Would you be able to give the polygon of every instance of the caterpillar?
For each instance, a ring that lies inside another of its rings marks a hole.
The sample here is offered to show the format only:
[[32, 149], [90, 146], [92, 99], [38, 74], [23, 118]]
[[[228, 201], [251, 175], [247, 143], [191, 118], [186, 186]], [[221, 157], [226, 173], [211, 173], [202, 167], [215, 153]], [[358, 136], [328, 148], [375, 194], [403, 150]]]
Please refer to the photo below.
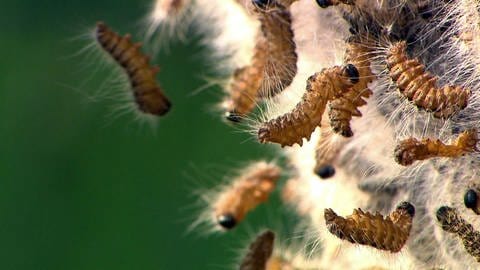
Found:
[[130, 41], [131, 37], [128, 33], [123, 37], [112, 31], [104, 22], [98, 22], [96, 28], [96, 38], [101, 47], [120, 65], [121, 65], [128, 75], [132, 89], [135, 101], [139, 110], [144, 113], [161, 116], [167, 113], [171, 109], [171, 104], [156, 81], [155, 74], [159, 71], [158, 67], [152, 67], [149, 63], [149, 57], [138, 51], [142, 44], [138, 43], [134, 44]]
[[425, 71], [425, 66], [420, 63], [418, 59], [409, 59], [406, 53], [406, 42], [402, 41], [395, 44], [391, 47], [387, 53], [387, 67], [391, 78], [396, 84], [400, 91], [407, 99], [412, 101], [417, 107], [433, 113], [434, 117], [441, 118], [447, 118], [451, 116], [467, 106], [468, 100], [472, 92], [459, 86], [447, 85], [441, 88], [436, 87], [438, 78]]
[[217, 222], [223, 229], [231, 229], [244, 219], [245, 215], [259, 205], [267, 200], [270, 194], [274, 189], [281, 172], [279, 167], [273, 164], [261, 161], [253, 164], [246, 168], [242, 174], [234, 180], [232, 185], [219, 195], [213, 206], [214, 215]]
[[415, 214], [415, 209], [413, 205], [407, 202], [402, 202], [397, 207], [390, 215], [385, 218], [378, 212], [374, 215], [368, 212], [363, 212], [360, 208], [353, 211], [353, 214], [344, 218], [339, 216], [331, 209], [325, 209], [324, 215], [327, 228], [331, 233], [339, 238], [353, 243], [370, 246], [382, 250], [386, 250], [392, 252], [399, 252], [407, 241], [409, 236], [412, 224], [412, 220]]
[[[354, 136], [350, 126], [350, 122], [353, 116], [362, 117], [362, 113], [357, 108], [367, 104], [364, 99], [368, 98], [374, 93], [368, 88], [368, 84], [373, 81], [373, 75], [370, 66], [369, 55], [370, 51], [367, 46], [361, 43], [359, 38], [353, 36], [347, 44], [347, 48], [345, 62], [353, 64], [357, 69], [359, 74], [358, 78], [358, 82], [353, 85], [352, 89], [337, 99], [333, 100], [329, 103], [329, 113], [330, 125], [334, 132], [338, 133], [345, 137], [349, 137]], [[369, 42], [366, 37], [364, 41], [365, 44]]]
[[478, 215], [480, 215], [480, 207], [478, 197], [478, 190], [474, 189], [468, 189], [464, 196], [464, 203], [466, 207], [470, 209], [475, 213]]
[[334, 135], [329, 127], [322, 127], [320, 130], [320, 134], [319, 139], [316, 146], [315, 155], [315, 164], [314, 171], [320, 178], [325, 179], [331, 177], [335, 174], [335, 169], [332, 165], [338, 153], [345, 143], [344, 141], [338, 141], [334, 139]]
[[242, 270], [259, 270], [272, 269], [269, 267], [267, 267], [267, 263], [272, 255], [274, 246], [275, 234], [271, 231], [267, 230], [256, 237], [254, 241], [250, 244], [248, 250], [241, 263], [239, 269]]
[[456, 209], [447, 206], [443, 206], [438, 209], [436, 213], [436, 217], [440, 224], [442, 229], [447, 232], [456, 234], [462, 241], [464, 246], [465, 250], [479, 262], [480, 262], [480, 232], [476, 231], [471, 224], [467, 223], [458, 213]]
[[264, 77], [264, 73], [263, 71], [266, 64], [268, 45], [266, 39], [262, 34], [257, 35], [257, 39], [251, 64], [248, 66], [235, 70], [232, 80], [228, 88], [229, 95], [222, 105], [226, 112], [226, 119], [234, 122], [238, 122], [246, 115], [252, 111], [256, 104], [257, 97], [259, 96], [259, 92]]
[[402, 141], [395, 147], [394, 151], [395, 161], [399, 164], [405, 166], [411, 165], [414, 161], [427, 159], [437, 157], [452, 157], [454, 158], [470, 152], [477, 151], [476, 145], [478, 141], [477, 132], [475, 128], [462, 132], [452, 144], [447, 145], [437, 139], [435, 140], [425, 138], [420, 141], [417, 139], [412, 137]]
[[267, 56], [261, 88], [261, 95], [270, 97], [277, 94], [282, 91], [291, 84], [297, 72], [297, 61], [298, 57], [296, 51], [296, 46], [294, 40], [294, 33], [292, 29], [292, 19], [290, 11], [278, 1], [274, 0], [253, 0], [254, 6], [254, 11], [258, 14], [258, 18], [260, 22], [260, 29], [266, 40], [267, 44]]
[[286, 145], [290, 146], [296, 143], [302, 146], [303, 142], [303, 138], [310, 139], [311, 134], [320, 124], [327, 102], [339, 97], [344, 93], [350, 90], [352, 86], [358, 79], [358, 70], [352, 65], [346, 65], [345, 67], [335, 66], [321, 71], [309, 77], [307, 81], [306, 91], [301, 100], [292, 111], [262, 124], [258, 131], [258, 138], [261, 143], [271, 142], [280, 144], [283, 148]]

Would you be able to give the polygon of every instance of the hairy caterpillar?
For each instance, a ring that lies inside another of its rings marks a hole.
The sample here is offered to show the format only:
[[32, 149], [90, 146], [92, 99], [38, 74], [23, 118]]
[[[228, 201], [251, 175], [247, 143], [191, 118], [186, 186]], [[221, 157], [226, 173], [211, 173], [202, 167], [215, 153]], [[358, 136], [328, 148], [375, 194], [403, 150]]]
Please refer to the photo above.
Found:
[[478, 215], [480, 215], [480, 207], [478, 197], [478, 190], [474, 189], [468, 189], [464, 196], [464, 203], [466, 207], [470, 209]]
[[418, 160], [423, 160], [436, 157], [452, 157], [454, 158], [470, 152], [477, 151], [476, 145], [478, 141], [477, 132], [474, 128], [470, 130], [467, 130], [461, 133], [453, 143], [449, 145], [444, 144], [439, 140], [434, 140], [427, 138], [423, 139], [420, 141], [415, 138], [409, 138], [400, 142], [395, 148], [394, 152], [396, 162], [404, 166], [409, 165]]
[[244, 257], [240, 265], [239, 270], [259, 270], [272, 269], [266, 266], [272, 254], [274, 246], [275, 234], [271, 231], [265, 231], [257, 236], [253, 242], [250, 245], [247, 253]]
[[345, 142], [344, 140], [340, 141], [335, 140], [334, 135], [329, 127], [322, 127], [320, 130], [320, 134], [319, 139], [316, 146], [315, 155], [315, 166], [313, 171], [321, 178], [324, 179], [331, 177], [335, 174], [335, 170], [332, 164], [338, 154], [338, 151], [344, 146]]
[[271, 142], [275, 143], [279, 143], [282, 147], [286, 145], [290, 146], [296, 143], [303, 145], [303, 138], [310, 139], [311, 134], [320, 124], [327, 102], [339, 97], [344, 93], [350, 90], [352, 86], [358, 79], [358, 70], [352, 65], [348, 65], [344, 67], [335, 66], [314, 74], [307, 81], [306, 91], [301, 100], [292, 111], [262, 124], [258, 131], [258, 138], [261, 143]]
[[160, 116], [164, 115], [170, 110], [171, 104], [159, 86], [155, 79], [155, 75], [158, 71], [158, 67], [152, 67], [149, 63], [149, 57], [139, 51], [140, 43], [133, 44], [130, 40], [130, 35], [121, 36], [114, 32], [103, 22], [98, 22], [96, 29], [96, 37], [98, 42], [105, 51], [120, 65], [124, 68], [129, 78], [136, 103], [140, 111], [149, 114]]
[[446, 206], [442, 206], [437, 210], [436, 215], [437, 219], [440, 223], [443, 230], [450, 233], [454, 233], [462, 240], [465, 250], [479, 262], [480, 262], [480, 232], [476, 231], [471, 224], [468, 223], [458, 214], [456, 209]]
[[246, 115], [252, 111], [256, 104], [257, 97], [259, 96], [259, 92], [264, 77], [264, 73], [263, 71], [267, 61], [268, 47], [268, 43], [265, 37], [261, 34], [257, 35], [256, 45], [254, 49], [254, 55], [251, 64], [248, 66], [235, 70], [232, 81], [228, 88], [229, 97], [223, 102], [223, 106], [226, 111], [226, 118], [233, 122], [238, 122]]
[[453, 86], [447, 85], [441, 88], [436, 87], [437, 77], [432, 76], [430, 73], [425, 71], [425, 67], [416, 59], [409, 59], [406, 53], [406, 42], [402, 41], [395, 44], [391, 47], [387, 54], [387, 66], [391, 77], [398, 87], [401, 93], [410, 100], [418, 107], [428, 111], [433, 112], [433, 115], [438, 118], [448, 118], [460, 110], [466, 108], [471, 91], [458, 86]]
[[265, 96], [272, 96], [282, 91], [291, 84], [297, 72], [297, 61], [296, 46], [294, 40], [294, 33], [292, 30], [292, 20], [290, 11], [276, 0], [271, 0], [267, 1], [261, 0], [254, 0], [254, 9], [258, 15], [261, 26], [261, 32], [265, 37], [267, 44], [267, 56], [261, 88], [261, 94]]
[[399, 252], [407, 241], [409, 236], [413, 218], [415, 213], [415, 208], [409, 202], [403, 202], [397, 206], [396, 210], [385, 218], [377, 212], [374, 216], [368, 212], [364, 212], [360, 209], [355, 209], [353, 214], [344, 218], [339, 216], [331, 209], [325, 209], [324, 216], [328, 230], [339, 238], [346, 240], [352, 243], [371, 246], [378, 249], [394, 252]]
[[274, 189], [281, 172], [279, 167], [271, 163], [262, 162], [258, 162], [247, 167], [241, 175], [233, 181], [232, 185], [228, 187], [225, 191], [221, 193], [215, 202], [213, 207], [215, 218], [220, 226], [225, 229], [231, 229], [244, 219], [245, 215], [260, 204], [266, 201], [271, 193]]
[[[346, 52], [345, 63], [351, 63], [357, 68], [359, 75], [358, 82], [353, 85], [352, 89], [337, 99], [331, 101], [329, 105], [329, 113], [330, 125], [334, 132], [338, 133], [345, 137], [349, 137], [354, 136], [350, 126], [350, 122], [353, 116], [359, 117], [363, 115], [361, 113], [357, 108], [366, 104], [364, 98], [368, 98], [372, 95], [372, 91], [368, 88], [368, 84], [373, 81], [373, 75], [370, 66], [369, 54], [370, 52], [366, 44], [360, 43], [362, 42], [359, 38], [353, 37], [348, 43]], [[370, 42], [365, 37], [364, 43]]]

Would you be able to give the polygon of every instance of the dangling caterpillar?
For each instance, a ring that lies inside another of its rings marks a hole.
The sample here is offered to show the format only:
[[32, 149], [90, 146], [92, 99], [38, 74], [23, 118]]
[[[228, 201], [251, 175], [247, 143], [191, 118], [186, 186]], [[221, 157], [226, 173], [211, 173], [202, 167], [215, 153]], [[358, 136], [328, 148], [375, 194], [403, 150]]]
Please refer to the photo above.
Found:
[[248, 249], [247, 253], [244, 257], [239, 268], [241, 270], [263, 270], [267, 269], [267, 264], [273, 252], [275, 236], [272, 231], [267, 230], [257, 236], [255, 240], [251, 243]]
[[476, 231], [471, 224], [467, 223], [458, 213], [456, 209], [446, 206], [442, 206], [437, 210], [436, 215], [438, 221], [439, 221], [441, 226], [444, 231], [455, 234], [462, 240], [465, 250], [479, 262], [480, 262], [480, 232]]
[[369, 98], [373, 93], [368, 87], [368, 83], [373, 82], [373, 74], [370, 68], [370, 50], [367, 46], [368, 41], [365, 37], [363, 41], [354, 37], [347, 44], [347, 48], [345, 62], [353, 64], [357, 68], [359, 75], [357, 83], [352, 86], [352, 89], [337, 99], [333, 100], [329, 103], [329, 113], [330, 125], [334, 132], [338, 133], [345, 137], [349, 137], [354, 136], [350, 126], [350, 122], [353, 116], [362, 117], [361, 113], [357, 108], [366, 104], [367, 103], [364, 99]]
[[325, 179], [332, 177], [335, 173], [335, 169], [332, 164], [341, 149], [344, 145], [344, 141], [337, 141], [333, 139], [334, 135], [330, 127], [321, 127], [320, 132], [319, 140], [318, 140], [315, 152], [315, 164], [314, 171], [320, 178]]
[[233, 184], [220, 194], [213, 206], [214, 216], [218, 224], [225, 229], [231, 229], [244, 219], [245, 215], [260, 204], [266, 201], [271, 193], [274, 189], [279, 178], [281, 172], [279, 167], [271, 163], [262, 162], [258, 162], [246, 168], [244, 172], [238, 178], [234, 179]]
[[447, 85], [441, 88], [436, 86], [438, 78], [425, 71], [425, 66], [420, 63], [418, 59], [409, 59], [406, 53], [406, 42], [402, 41], [395, 44], [390, 48], [387, 54], [387, 66], [391, 78], [396, 84], [402, 94], [410, 100], [418, 107], [427, 111], [432, 112], [435, 117], [440, 118], [447, 118], [451, 116], [467, 106], [468, 100], [472, 92], [459, 86]]
[[461, 133], [453, 143], [448, 145], [438, 140], [434, 140], [427, 138], [425, 138], [420, 141], [417, 139], [412, 137], [402, 141], [397, 145], [394, 151], [395, 161], [401, 165], [405, 166], [409, 165], [418, 160], [423, 160], [436, 157], [450, 157], [455, 158], [470, 152], [477, 151], [476, 145], [478, 141], [477, 133], [476, 129], [470, 129]]
[[385, 218], [378, 212], [374, 215], [368, 212], [364, 212], [360, 209], [355, 209], [353, 214], [344, 218], [339, 216], [331, 209], [325, 209], [324, 216], [326, 221], [327, 229], [333, 234], [339, 238], [353, 243], [370, 246], [379, 249], [394, 252], [399, 252], [405, 244], [408, 239], [410, 232], [413, 218], [415, 214], [415, 209], [413, 205], [407, 202], [402, 202], [390, 215]]
[[303, 143], [302, 138], [310, 139], [311, 134], [320, 124], [327, 102], [339, 97], [346, 92], [350, 90], [353, 84], [358, 81], [358, 71], [354, 66], [350, 64], [344, 67], [335, 66], [314, 74], [307, 81], [306, 91], [301, 100], [292, 111], [262, 124], [258, 131], [258, 138], [261, 143], [271, 142], [275, 143], [279, 143], [282, 147], [286, 145], [290, 146], [297, 143], [301, 146]]
[[133, 44], [130, 40], [130, 35], [121, 36], [114, 32], [103, 22], [98, 22], [96, 29], [96, 38], [101, 47], [120, 65], [122, 66], [128, 75], [136, 103], [140, 111], [149, 114], [160, 116], [165, 114], [170, 110], [171, 104], [156, 81], [155, 75], [158, 71], [158, 67], [152, 67], [149, 63], [149, 57], [138, 51], [142, 44], [138, 43]]

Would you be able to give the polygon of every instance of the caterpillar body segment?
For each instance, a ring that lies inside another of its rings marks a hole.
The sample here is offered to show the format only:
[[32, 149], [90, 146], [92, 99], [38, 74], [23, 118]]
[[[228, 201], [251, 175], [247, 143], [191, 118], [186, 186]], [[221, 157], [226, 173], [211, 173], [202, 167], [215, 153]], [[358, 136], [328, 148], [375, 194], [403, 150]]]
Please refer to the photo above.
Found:
[[251, 112], [256, 106], [264, 75], [264, 68], [266, 64], [268, 55], [268, 46], [266, 38], [260, 33], [257, 37], [257, 41], [254, 50], [254, 55], [250, 65], [237, 69], [234, 73], [233, 78], [228, 88], [228, 97], [223, 103], [223, 107], [226, 111], [226, 118], [231, 121], [237, 122]]
[[303, 143], [303, 138], [310, 139], [311, 133], [321, 124], [322, 116], [326, 108], [327, 102], [339, 97], [351, 89], [352, 85], [356, 82], [356, 75], [351, 73], [352, 69], [348, 67], [343, 67], [335, 66], [321, 71], [311, 76], [307, 81], [306, 91], [301, 100], [292, 111], [262, 124], [258, 131], [258, 138], [261, 143], [271, 142], [280, 144], [282, 147], [286, 145], [290, 146], [296, 143], [301, 146]]
[[456, 234], [462, 241], [463, 244], [466, 251], [480, 263], [480, 232], [474, 229], [472, 225], [466, 222], [458, 213], [456, 209], [446, 206], [442, 206], [437, 210], [436, 215], [437, 219], [440, 224], [442, 229], [447, 232]]
[[128, 75], [131, 85], [135, 101], [140, 111], [149, 114], [160, 116], [165, 114], [170, 110], [171, 104], [156, 81], [155, 76], [158, 71], [158, 67], [152, 67], [149, 63], [149, 57], [140, 52], [140, 43], [132, 44], [130, 35], [121, 36], [114, 32], [103, 22], [98, 22], [96, 29], [96, 38], [101, 47], [125, 70]]
[[405, 244], [409, 236], [415, 211], [414, 206], [407, 202], [402, 202], [391, 214], [385, 218], [379, 213], [372, 214], [368, 212], [364, 212], [360, 209], [355, 209], [351, 215], [344, 218], [339, 216], [331, 209], [325, 209], [324, 216], [326, 221], [327, 229], [333, 234], [339, 238], [356, 244], [367, 245], [382, 250], [386, 250], [392, 252], [399, 252]]
[[224, 229], [231, 229], [244, 219], [245, 215], [262, 203], [266, 201], [271, 193], [274, 189], [281, 173], [280, 168], [273, 164], [264, 162], [258, 162], [246, 168], [244, 172], [238, 178], [234, 179], [233, 184], [222, 192], [214, 203], [213, 208], [214, 212], [214, 216], [220, 226]]
[[355, 41], [348, 42], [345, 62], [353, 64], [357, 68], [359, 75], [359, 81], [353, 85], [350, 91], [349, 91], [337, 99], [331, 101], [329, 105], [329, 113], [330, 125], [334, 132], [338, 133], [345, 137], [349, 137], [354, 136], [350, 126], [350, 122], [353, 116], [361, 117], [362, 115], [358, 108], [368, 103], [364, 100], [370, 97], [374, 93], [368, 88], [368, 84], [373, 81], [373, 74], [370, 67], [370, 50], [364, 45]]
[[282, 5], [281, 1], [274, 0], [266, 1], [259, 0], [259, 1], [254, 0], [254, 9], [258, 16], [260, 23], [260, 29], [266, 41], [267, 50], [266, 65], [265, 63], [264, 74], [261, 87], [261, 95], [270, 97], [275, 95], [282, 91], [291, 84], [297, 72], [297, 63], [298, 57], [296, 51], [296, 47], [294, 39], [294, 33], [292, 29], [292, 17], [287, 5]]
[[441, 88], [437, 87], [437, 77], [435, 77], [425, 70], [425, 66], [420, 63], [418, 59], [409, 59], [406, 53], [406, 42], [398, 42], [391, 47], [387, 54], [387, 66], [391, 78], [396, 84], [400, 91], [407, 99], [412, 101], [416, 106], [427, 111], [432, 112], [435, 117], [440, 118], [448, 118], [466, 107], [471, 94], [471, 90], [457, 86], [447, 85]]
[[452, 144], [445, 144], [438, 139], [434, 140], [427, 138], [422, 139], [421, 141], [413, 137], [402, 141], [397, 145], [394, 151], [395, 159], [397, 163], [404, 166], [411, 165], [414, 161], [427, 159], [437, 157], [450, 157], [455, 158], [467, 153], [477, 151], [476, 145], [478, 141], [478, 137], [476, 129], [463, 131]]
[[257, 236], [255, 240], [251, 243], [248, 249], [247, 253], [244, 257], [239, 268], [241, 270], [263, 270], [267, 269], [268, 262], [273, 252], [275, 236], [272, 231], [265, 231]]

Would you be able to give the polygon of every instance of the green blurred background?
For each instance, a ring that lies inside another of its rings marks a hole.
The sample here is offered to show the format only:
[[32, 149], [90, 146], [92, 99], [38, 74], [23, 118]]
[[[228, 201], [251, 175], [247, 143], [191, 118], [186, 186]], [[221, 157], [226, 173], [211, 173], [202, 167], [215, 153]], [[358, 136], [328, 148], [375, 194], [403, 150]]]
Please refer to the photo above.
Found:
[[198, 71], [205, 70], [207, 66], [197, 42], [171, 44], [169, 52], [161, 51], [153, 61], [163, 67], [158, 77], [173, 104], [172, 112], [160, 120], [155, 130], [141, 126], [131, 115], [113, 120], [107, 117], [114, 103], [107, 99], [93, 102], [87, 97], [98, 90], [108, 73], [108, 69], [98, 72], [95, 68], [100, 62], [87, 63], [85, 55], [74, 56], [88, 43], [75, 37], [93, 28], [96, 21], [103, 20], [120, 33], [130, 32], [140, 40], [141, 22], [148, 12], [151, 1], [101, 0], [70, 1], [52, 0], [46, 1], [17, 0], [1, 2], [0, 7], [0, 118], [0, 269], [230, 269], [234, 267], [238, 252], [260, 228], [274, 221], [279, 206], [263, 206], [248, 217], [248, 222], [228, 234], [204, 235], [197, 230], [187, 234], [187, 227], [198, 215], [193, 194], [195, 190], [211, 187], [220, 181], [224, 173], [236, 168], [246, 161], [271, 156], [265, 146], [260, 146], [247, 134], [225, 124], [209, 109], [219, 101], [220, 89], [210, 89], [191, 96], [192, 91], [206, 83]]

